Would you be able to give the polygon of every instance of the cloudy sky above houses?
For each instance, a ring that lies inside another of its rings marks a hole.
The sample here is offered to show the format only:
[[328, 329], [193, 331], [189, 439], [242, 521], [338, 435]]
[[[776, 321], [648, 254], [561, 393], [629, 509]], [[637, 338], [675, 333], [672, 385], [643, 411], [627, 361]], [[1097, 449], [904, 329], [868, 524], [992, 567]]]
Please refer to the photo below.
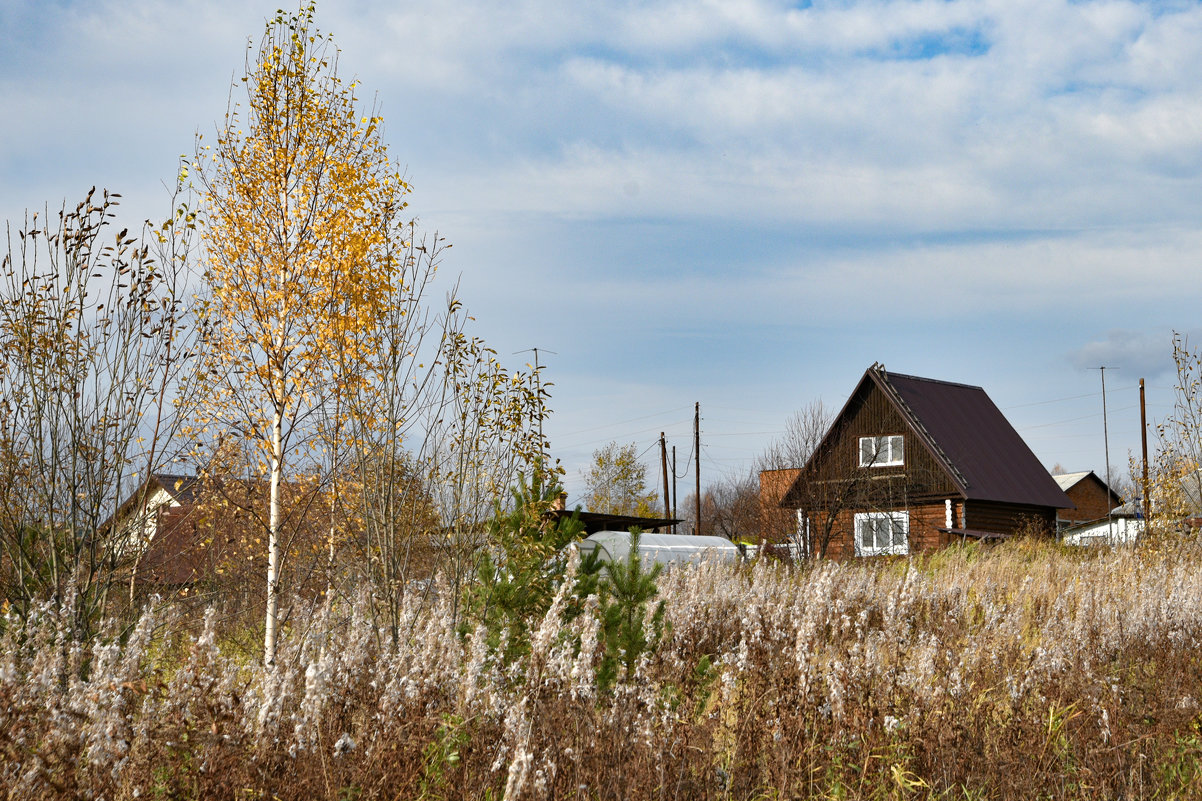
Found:
[[[1153, 421], [1172, 409], [1172, 332], [1202, 337], [1202, 81], [1202, 7], [1199, 3], [1033, 0], [782, 2], [755, 0], [637, 2], [325, 0], [316, 19], [341, 48], [341, 71], [377, 100], [391, 151], [414, 185], [411, 207], [423, 226], [454, 243], [444, 264], [483, 335], [510, 365], [521, 366], [536, 346], [554, 388], [548, 433], [574, 496], [592, 451], [611, 441], [634, 442], [652, 467], [659, 431], [666, 431], [685, 475], [695, 401], [702, 405], [702, 482], [745, 472], [793, 411], [819, 399], [837, 410], [868, 366], [983, 386], [1047, 466], [1104, 471], [1100, 366], [1105, 364], [1112, 464], [1139, 452], [1138, 379], [1146, 378]], [[0, 214], [13, 221], [26, 209], [78, 199], [94, 184], [122, 192], [128, 220], [162, 216], [178, 158], [223, 117], [232, 84], [277, 4], [222, 0], [185, 4], [163, 0], [0, 0]]]

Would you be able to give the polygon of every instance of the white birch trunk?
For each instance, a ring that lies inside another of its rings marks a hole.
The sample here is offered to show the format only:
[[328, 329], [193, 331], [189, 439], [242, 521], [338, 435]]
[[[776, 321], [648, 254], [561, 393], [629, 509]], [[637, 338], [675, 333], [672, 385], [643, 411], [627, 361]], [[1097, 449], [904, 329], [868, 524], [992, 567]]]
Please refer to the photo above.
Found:
[[281, 512], [281, 492], [283, 461], [283, 413], [278, 404], [273, 418], [269, 526], [267, 592], [264, 651], [264, 663], [268, 666], [273, 665], [275, 660], [278, 619], [280, 530]]

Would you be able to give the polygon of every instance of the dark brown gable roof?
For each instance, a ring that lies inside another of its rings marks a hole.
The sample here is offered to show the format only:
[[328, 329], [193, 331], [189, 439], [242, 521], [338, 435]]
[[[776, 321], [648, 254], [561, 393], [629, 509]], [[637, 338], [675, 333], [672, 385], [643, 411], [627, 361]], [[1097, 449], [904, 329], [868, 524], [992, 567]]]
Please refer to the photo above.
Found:
[[949, 473], [966, 498], [1060, 508], [1072, 503], [981, 387], [890, 373], [875, 367], [867, 372], [900, 409], [902, 416], [911, 422], [920, 438], [929, 439], [926, 443], [938, 459], [953, 468]]

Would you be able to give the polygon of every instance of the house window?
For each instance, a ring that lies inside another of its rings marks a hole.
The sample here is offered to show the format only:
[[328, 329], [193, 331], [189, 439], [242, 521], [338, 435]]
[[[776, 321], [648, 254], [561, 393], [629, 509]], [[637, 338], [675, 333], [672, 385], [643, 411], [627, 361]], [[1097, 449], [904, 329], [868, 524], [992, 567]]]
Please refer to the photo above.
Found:
[[859, 437], [859, 463], [861, 467], [877, 467], [898, 466], [904, 464], [904, 435], [887, 435], [889, 436]]
[[893, 512], [876, 512], [858, 513], [854, 515], [855, 535], [855, 551], [857, 556], [894, 555], [904, 555], [909, 553], [908, 542], [909, 514], [903, 510]]

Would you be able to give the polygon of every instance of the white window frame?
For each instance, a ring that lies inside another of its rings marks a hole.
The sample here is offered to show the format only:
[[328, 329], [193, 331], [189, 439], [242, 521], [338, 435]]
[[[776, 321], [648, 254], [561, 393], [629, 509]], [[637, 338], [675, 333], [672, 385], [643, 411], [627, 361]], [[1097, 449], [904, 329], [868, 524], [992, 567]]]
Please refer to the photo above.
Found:
[[[904, 435], [897, 435], [869, 436], [859, 438], [859, 466], [864, 467], [881, 467], [900, 466], [904, 464]], [[871, 454], [871, 458], [866, 460], [866, 454]]]
[[[853, 532], [856, 556], [863, 557], [882, 555], [909, 555], [909, 513], [905, 511], [891, 511], [889, 512], [863, 512], [854, 514], [854, 528]], [[878, 545], [876, 536], [877, 528], [883, 523], [891, 526], [891, 535], [888, 543], [882, 546]], [[864, 545], [863, 528], [868, 525], [873, 525], [873, 544]], [[896, 541], [898, 532], [901, 536], [900, 542]]]

